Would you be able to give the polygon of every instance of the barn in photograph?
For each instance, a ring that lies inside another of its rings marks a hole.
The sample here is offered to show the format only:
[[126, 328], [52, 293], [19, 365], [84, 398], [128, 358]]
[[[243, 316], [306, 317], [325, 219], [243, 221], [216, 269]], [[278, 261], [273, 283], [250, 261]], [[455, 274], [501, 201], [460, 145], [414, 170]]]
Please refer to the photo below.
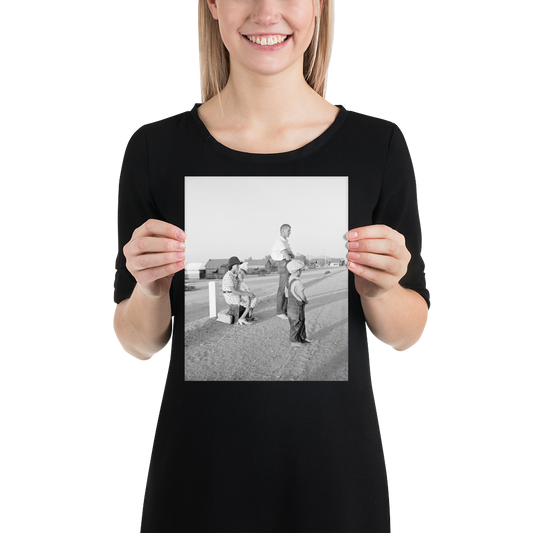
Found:
[[227, 271], [228, 261], [228, 257], [223, 259], [209, 259], [205, 265], [206, 275], [206, 279], [222, 279]]
[[247, 261], [248, 265], [248, 274], [269, 274], [273, 271], [273, 266], [272, 262], [268, 259], [262, 259], [258, 260], [251, 260]]

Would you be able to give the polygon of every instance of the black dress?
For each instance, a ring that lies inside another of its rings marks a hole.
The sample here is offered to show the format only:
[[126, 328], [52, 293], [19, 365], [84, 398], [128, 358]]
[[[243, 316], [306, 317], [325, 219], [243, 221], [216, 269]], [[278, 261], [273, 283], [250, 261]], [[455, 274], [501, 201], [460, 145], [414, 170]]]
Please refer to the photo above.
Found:
[[[145, 533], [278, 533], [387, 533], [390, 529], [386, 472], [371, 382], [364, 313], [350, 273], [348, 288], [348, 380], [343, 382], [317, 381], [295, 383], [255, 381], [198, 383], [184, 380], [184, 272], [177, 273], [172, 281], [171, 302], [174, 319], [171, 359], [154, 442], [147, 484], [141, 531]], [[382, 222], [403, 234], [412, 258], [401, 285], [420, 293], [429, 304], [429, 294], [426, 290], [414, 172], [404, 138], [397, 126], [387, 121], [340, 109], [334, 123], [320, 136], [300, 149], [278, 154], [251, 154], [229, 149], [213, 139], [197, 115], [198, 103], [191, 111], [142, 127], [132, 136], [125, 153], [120, 182], [119, 203], [119, 251], [116, 262], [115, 303], [129, 297], [136, 282], [126, 268], [122, 248], [130, 239], [134, 229], [150, 218], [162, 219], [184, 229], [184, 176], [348, 176], [349, 229]]]

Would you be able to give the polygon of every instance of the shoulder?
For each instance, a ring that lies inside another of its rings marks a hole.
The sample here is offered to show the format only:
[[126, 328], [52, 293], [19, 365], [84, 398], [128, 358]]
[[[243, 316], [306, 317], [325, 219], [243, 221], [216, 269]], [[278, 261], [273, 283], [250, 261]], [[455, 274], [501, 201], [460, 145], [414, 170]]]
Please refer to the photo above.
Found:
[[381, 118], [350, 110], [347, 110], [345, 123], [352, 128], [359, 128], [384, 134], [390, 134], [397, 126], [395, 123], [389, 120]]
[[180, 122], [182, 122], [186, 113], [190, 113], [188, 109], [182, 109], [181, 111], [177, 111], [168, 115], [164, 115], [161, 117], [151, 119], [140, 123], [137, 127], [143, 131], [145, 135], [152, 137], [157, 137], [166, 134], [179, 126]]
[[344, 135], [350, 138], [358, 140], [359, 142], [363, 141], [367, 145], [371, 143], [384, 144], [388, 144], [396, 132], [402, 134], [396, 123], [389, 120], [372, 116], [355, 111], [347, 110], [345, 119], [341, 129]]
[[140, 127], [138, 131], [142, 132], [148, 140], [157, 140], [174, 137], [186, 134], [190, 130], [194, 128], [195, 121], [191, 111], [186, 111], [169, 117], [145, 124]]
[[133, 135], [130, 140], [131, 151], [142, 155], [146, 161], [152, 179], [156, 181], [159, 176], [169, 176], [174, 174], [185, 165], [189, 163], [194, 164], [206, 143], [201, 131], [195, 121], [195, 115], [192, 110], [184, 112], [159, 120], [142, 125]]
[[230, 270], [223, 276], [222, 280], [222, 284], [224, 288], [227, 288], [228, 286], [233, 284], [233, 281]]

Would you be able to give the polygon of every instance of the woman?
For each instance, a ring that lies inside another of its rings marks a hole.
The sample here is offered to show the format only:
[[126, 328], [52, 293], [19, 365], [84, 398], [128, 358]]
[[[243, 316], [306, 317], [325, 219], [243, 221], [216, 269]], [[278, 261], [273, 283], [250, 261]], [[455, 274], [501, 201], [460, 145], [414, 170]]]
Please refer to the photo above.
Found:
[[[171, 360], [151, 460], [142, 521], [142, 532], [192, 531], [203, 532], [388, 532], [389, 524], [387, 482], [370, 378], [365, 322], [376, 337], [402, 351], [416, 342], [424, 329], [429, 301], [420, 251], [421, 243], [413, 169], [402, 133], [393, 123], [347, 111], [326, 101], [323, 96], [332, 38], [332, 0], [199, 0], [202, 103], [188, 112], [143, 127], [133, 135], [126, 151], [121, 176], [119, 204], [119, 238], [122, 248], [117, 257], [115, 330], [126, 351], [146, 360], [168, 343], [175, 318]], [[183, 354], [183, 274], [186, 236], [183, 230], [183, 176], [349, 176], [348, 269], [354, 274], [349, 286], [349, 375], [347, 383], [312, 382], [303, 387], [293, 383], [199, 384], [184, 381]]]

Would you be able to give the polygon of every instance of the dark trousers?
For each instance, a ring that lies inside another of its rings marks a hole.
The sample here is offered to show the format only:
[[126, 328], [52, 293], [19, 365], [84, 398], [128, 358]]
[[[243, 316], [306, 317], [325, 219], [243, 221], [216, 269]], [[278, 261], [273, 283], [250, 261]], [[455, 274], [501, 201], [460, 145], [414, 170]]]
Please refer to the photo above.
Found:
[[246, 309], [245, 307], [241, 306], [238, 304], [230, 304], [229, 307], [227, 314], [233, 316], [234, 318], [233, 324], [237, 324], [237, 322]]
[[306, 333], [305, 322], [305, 314], [304, 307], [303, 305], [299, 307], [288, 307], [287, 312], [289, 320], [290, 328], [290, 342], [296, 342], [300, 343], [304, 342], [307, 337]]
[[285, 288], [287, 284], [289, 277], [289, 273], [286, 267], [286, 262], [278, 262], [279, 284], [277, 294], [277, 314], [287, 314], [287, 299], [285, 295]]

